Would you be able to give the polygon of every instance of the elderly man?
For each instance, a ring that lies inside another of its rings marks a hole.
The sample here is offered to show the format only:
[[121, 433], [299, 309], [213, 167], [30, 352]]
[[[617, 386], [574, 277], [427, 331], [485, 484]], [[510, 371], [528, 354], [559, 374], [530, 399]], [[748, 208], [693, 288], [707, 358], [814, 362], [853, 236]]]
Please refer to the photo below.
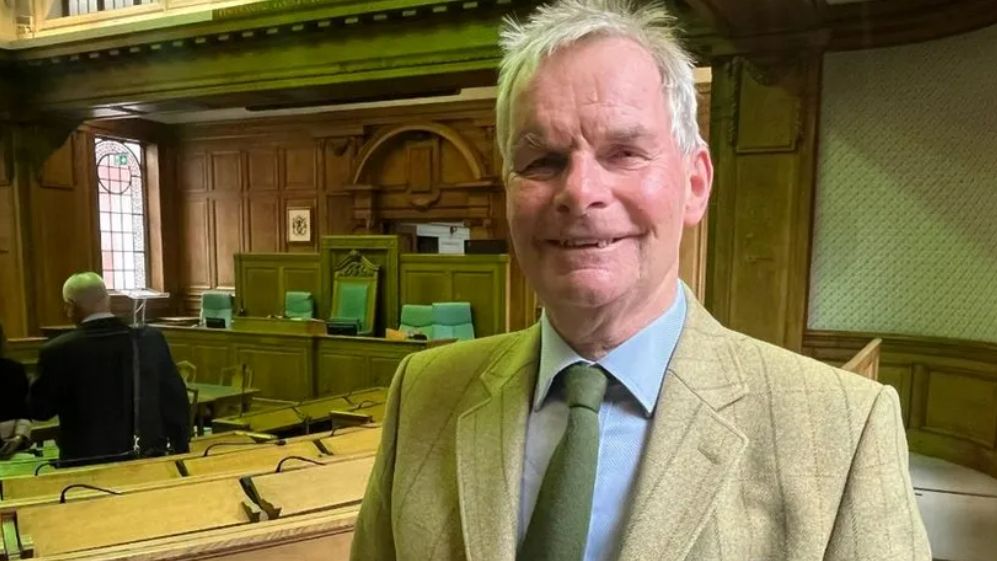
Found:
[[356, 527], [352, 557], [357, 560], [797, 560], [930, 559], [927, 541], [912, 493], [897, 394], [891, 389], [725, 329], [716, 322], [677, 278], [682, 228], [698, 224], [706, 209], [713, 174], [709, 152], [698, 135], [692, 65], [667, 28], [668, 16], [660, 7], [631, 8], [629, 2], [571, 0], [540, 9], [524, 26], [510, 23], [504, 32], [497, 112], [497, 139], [504, 159], [509, 223], [517, 257], [546, 307], [540, 324], [524, 331], [443, 347], [408, 357], [400, 367], [392, 384], [380, 451]]
[[[37, 378], [29, 390], [29, 409], [33, 419], [42, 420], [58, 415], [60, 423], [58, 442], [61, 465], [78, 465], [126, 459], [134, 457], [187, 451], [190, 431], [186, 390], [173, 362], [169, 349], [161, 333], [151, 328], [132, 329], [110, 313], [109, 296], [102, 278], [94, 273], [81, 273], [70, 277], [64, 284], [63, 293], [67, 315], [79, 327], [45, 344], [40, 351]], [[138, 349], [138, 372], [134, 371], [135, 349]]]

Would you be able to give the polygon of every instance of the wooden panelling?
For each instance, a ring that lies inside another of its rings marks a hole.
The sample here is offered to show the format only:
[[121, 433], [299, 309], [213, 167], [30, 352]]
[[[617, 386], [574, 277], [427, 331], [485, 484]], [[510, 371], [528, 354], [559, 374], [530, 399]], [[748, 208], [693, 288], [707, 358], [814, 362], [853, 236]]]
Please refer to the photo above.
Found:
[[508, 331], [508, 318], [507, 299], [509, 292], [509, 271], [507, 255], [436, 255], [402, 254], [399, 260], [400, 304], [431, 304], [435, 302], [470, 302], [476, 338]]
[[248, 166], [248, 187], [251, 192], [276, 190], [278, 188], [277, 175], [277, 154], [275, 149], [254, 148], [249, 150], [247, 154]]
[[313, 387], [313, 376], [284, 376], [288, 372], [312, 372], [314, 358], [311, 338], [282, 338], [272, 343], [265, 341], [248, 343], [240, 342], [236, 348], [236, 358], [238, 363], [247, 365], [252, 369], [254, 377], [253, 386], [259, 388], [262, 396], [270, 396], [280, 399], [293, 399], [297, 396], [308, 396], [315, 395]]
[[313, 191], [317, 189], [317, 154], [315, 146], [307, 145], [305, 146], [292, 146], [285, 149], [284, 154], [284, 174], [285, 178], [284, 187], [291, 190], [308, 190]]
[[184, 153], [181, 157], [180, 165], [179, 186], [181, 191], [190, 192], [202, 192], [206, 190], [206, 178], [205, 155], [202, 153]]
[[207, 235], [209, 223], [208, 201], [201, 199], [196, 199], [183, 202], [180, 224], [182, 267], [182, 274], [185, 280], [185, 287], [202, 289], [211, 287], [212, 280], [210, 274], [209, 245], [209, 239]]
[[240, 254], [235, 257], [236, 277], [237, 308], [243, 315], [254, 316], [284, 315], [284, 296], [287, 291], [302, 291], [311, 292], [317, 303], [322, 297], [320, 262], [318, 254]]
[[48, 158], [42, 168], [41, 177], [41, 187], [73, 190], [76, 185], [76, 171], [74, 143], [74, 136], [70, 136], [68, 140]]
[[928, 394], [932, 399], [927, 400], [923, 429], [960, 438], [965, 438], [992, 449], [997, 441], [997, 379], [982, 378], [972, 372], [955, 372], [940, 370], [931, 370], [928, 376]]
[[724, 61], [713, 68], [711, 147], [715, 159], [716, 175], [709, 215], [707, 308], [726, 326], [790, 349], [800, 349], [805, 323], [808, 284], [814, 174], [816, 117], [819, 103], [820, 56], [813, 54], [799, 57], [793, 64], [758, 68], [739, 58]]
[[15, 206], [15, 187], [12, 185], [0, 186], [0, 321], [8, 337], [21, 337], [27, 335], [27, 322], [23, 280], [18, 247], [18, 230], [19, 226], [18, 213]]
[[213, 202], [214, 215], [213, 219], [215, 235], [214, 260], [216, 271], [214, 285], [221, 288], [235, 288], [234, 256], [241, 251], [243, 222], [242, 209], [242, 199], [236, 198], [216, 198]]
[[41, 183], [31, 183], [29, 221], [31, 234], [30, 245], [31, 262], [33, 267], [35, 319], [38, 325], [51, 325], [65, 323], [61, 291], [63, 283], [71, 274], [92, 269], [97, 265], [93, 252], [96, 229], [93, 223], [96, 202], [89, 179], [82, 171], [87, 161], [86, 150], [92, 150], [92, 139], [84, 132], [74, 132], [66, 141], [44, 164]]
[[890, 335], [808, 331], [804, 340], [803, 350], [805, 354], [835, 365], [841, 364], [872, 339], [882, 337], [879, 380], [896, 388], [900, 398], [911, 451], [949, 460], [997, 477], [997, 344], [953, 340]]
[[242, 173], [241, 156], [239, 152], [216, 152], [211, 154], [211, 162], [212, 190], [218, 192], [240, 192], [242, 189]]
[[400, 361], [407, 355], [425, 348], [425, 342], [393, 341], [373, 338], [316, 336], [191, 328], [162, 327], [175, 360], [186, 360], [196, 365], [198, 382], [221, 383], [222, 368], [244, 364], [253, 369], [253, 386], [261, 389], [261, 397], [291, 400], [301, 400], [319, 396], [340, 394], [359, 389], [388, 385]]
[[249, 210], [248, 221], [254, 226], [248, 230], [249, 241], [248, 246], [249, 251], [258, 253], [275, 252], [279, 251], [280, 214], [279, 199], [275, 196], [257, 196], [249, 199]]
[[335, 395], [371, 387], [388, 386], [402, 358], [423, 348], [423, 344], [414, 342], [402, 342], [363, 338], [325, 337], [319, 339], [317, 351], [318, 370], [316, 391], [318, 395]]

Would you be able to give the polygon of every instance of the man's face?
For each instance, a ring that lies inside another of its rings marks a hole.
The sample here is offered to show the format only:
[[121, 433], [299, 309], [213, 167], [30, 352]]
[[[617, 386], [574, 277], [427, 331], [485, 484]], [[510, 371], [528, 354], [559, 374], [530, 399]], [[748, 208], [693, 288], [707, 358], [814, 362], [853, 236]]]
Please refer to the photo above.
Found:
[[659, 303], [662, 294], [671, 295], [678, 268], [678, 250], [683, 227], [697, 224], [705, 211], [713, 171], [706, 148], [699, 148], [691, 155], [682, 154], [672, 135], [671, 115], [663, 97], [661, 76], [651, 55], [632, 41], [619, 38], [588, 39], [555, 53], [544, 61], [512, 104], [507, 203], [511, 234], [518, 257], [542, 300], [551, 307], [560, 304], [576, 308], [619, 306], [625, 311]]

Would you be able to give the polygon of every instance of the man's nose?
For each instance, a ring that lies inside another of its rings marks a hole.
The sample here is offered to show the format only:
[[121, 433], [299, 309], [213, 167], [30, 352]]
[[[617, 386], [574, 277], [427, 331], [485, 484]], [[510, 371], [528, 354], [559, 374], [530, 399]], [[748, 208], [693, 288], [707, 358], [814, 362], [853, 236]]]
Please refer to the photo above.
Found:
[[611, 191], [605, 183], [604, 171], [593, 156], [585, 154], [573, 154], [567, 170], [563, 178], [563, 183], [555, 198], [555, 203], [558, 213], [563, 213], [575, 217], [581, 217], [596, 209], [605, 208], [608, 204]]

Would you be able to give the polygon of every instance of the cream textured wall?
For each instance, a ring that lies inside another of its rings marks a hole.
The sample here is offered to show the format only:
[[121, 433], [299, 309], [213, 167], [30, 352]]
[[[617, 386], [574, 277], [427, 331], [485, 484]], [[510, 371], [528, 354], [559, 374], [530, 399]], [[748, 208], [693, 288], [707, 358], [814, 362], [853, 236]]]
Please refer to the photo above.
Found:
[[809, 328], [923, 335], [997, 342], [997, 26], [957, 37], [894, 48], [830, 54], [825, 59], [809, 313]]

